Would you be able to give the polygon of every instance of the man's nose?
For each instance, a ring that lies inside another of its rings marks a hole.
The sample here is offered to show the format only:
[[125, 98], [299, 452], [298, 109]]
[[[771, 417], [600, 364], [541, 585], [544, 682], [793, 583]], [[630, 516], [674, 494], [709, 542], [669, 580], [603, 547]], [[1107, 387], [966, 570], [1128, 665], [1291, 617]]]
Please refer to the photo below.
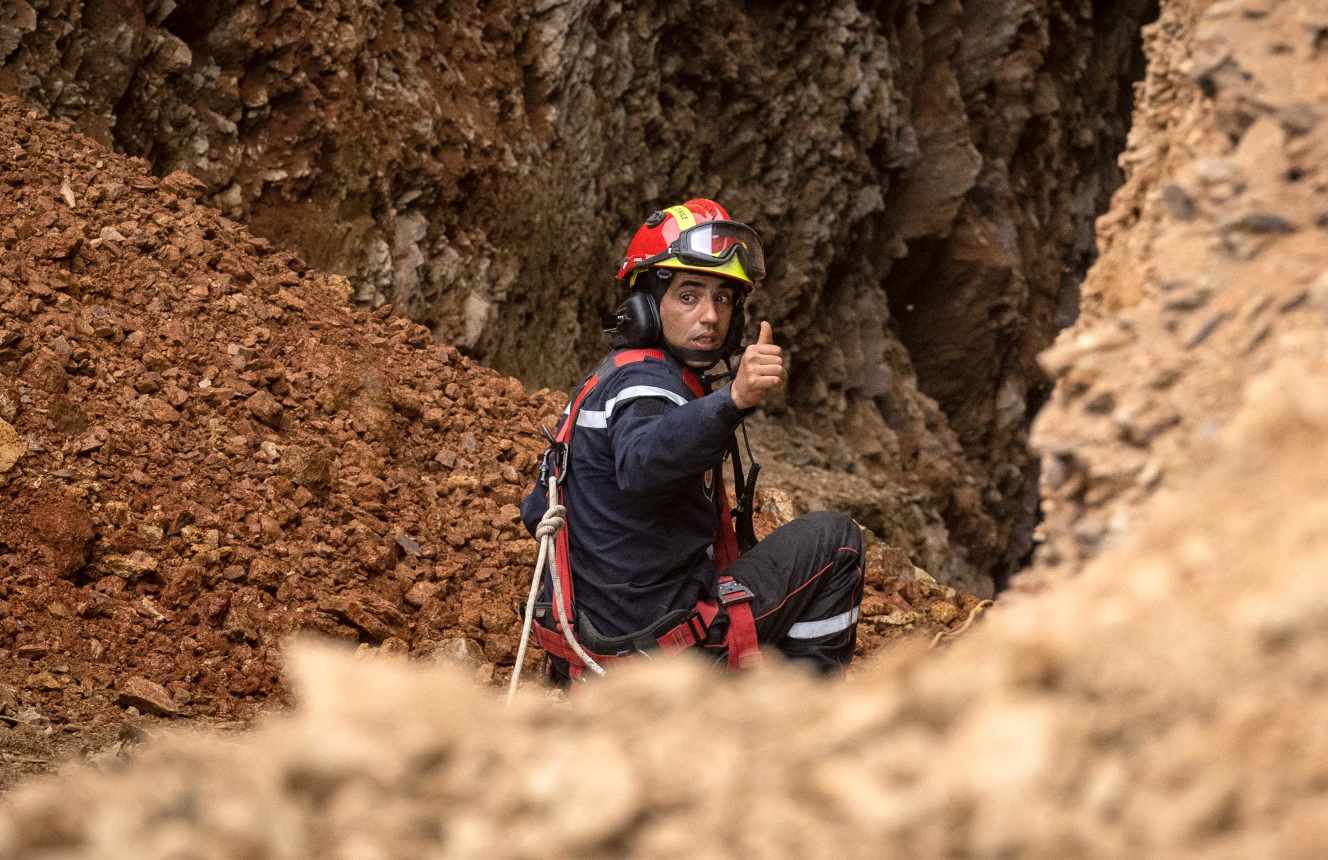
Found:
[[701, 307], [701, 314], [700, 318], [702, 322], [718, 324], [718, 315], [715, 301], [708, 297], [702, 300]]

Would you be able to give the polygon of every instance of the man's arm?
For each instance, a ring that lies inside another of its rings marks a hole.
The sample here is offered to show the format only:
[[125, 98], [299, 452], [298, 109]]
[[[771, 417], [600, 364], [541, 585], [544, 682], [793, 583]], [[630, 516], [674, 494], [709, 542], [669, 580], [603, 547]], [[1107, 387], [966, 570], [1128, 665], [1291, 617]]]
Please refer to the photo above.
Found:
[[[522, 520], [529, 533], [534, 536], [537, 525], [547, 511], [548, 505], [547, 486], [537, 476], [533, 489], [523, 500], [520, 507]], [[543, 470], [539, 470], [539, 474], [543, 474]]]
[[625, 493], [648, 493], [684, 478], [698, 476], [721, 461], [733, 432], [746, 413], [737, 409], [727, 388], [679, 405], [664, 398], [643, 397], [629, 401], [613, 414], [609, 427], [614, 453], [617, 484]]

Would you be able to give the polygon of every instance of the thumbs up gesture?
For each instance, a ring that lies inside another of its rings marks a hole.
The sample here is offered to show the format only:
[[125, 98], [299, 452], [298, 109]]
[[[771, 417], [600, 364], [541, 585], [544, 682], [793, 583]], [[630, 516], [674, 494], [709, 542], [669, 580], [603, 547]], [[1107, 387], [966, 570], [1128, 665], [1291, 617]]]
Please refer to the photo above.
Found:
[[768, 391], [784, 383], [786, 376], [783, 364], [782, 349], [773, 343], [773, 329], [769, 322], [762, 320], [757, 342], [746, 347], [730, 391], [731, 398], [738, 408], [743, 410], [761, 405]]

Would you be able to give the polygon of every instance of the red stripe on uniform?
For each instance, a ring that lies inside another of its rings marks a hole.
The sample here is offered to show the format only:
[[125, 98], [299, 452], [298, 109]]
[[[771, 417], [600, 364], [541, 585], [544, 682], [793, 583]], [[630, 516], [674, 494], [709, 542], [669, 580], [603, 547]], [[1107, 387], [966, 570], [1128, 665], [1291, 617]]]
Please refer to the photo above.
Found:
[[[818, 571], [802, 585], [792, 591], [776, 606], [770, 610], [760, 615], [755, 617], [756, 622], [779, 610], [784, 605], [794, 596], [813, 582], [821, 575], [834, 565], [835, 561], [831, 561]], [[847, 551], [851, 552], [856, 556], [858, 551], [851, 547], [841, 547], [835, 551], [840, 552]]]

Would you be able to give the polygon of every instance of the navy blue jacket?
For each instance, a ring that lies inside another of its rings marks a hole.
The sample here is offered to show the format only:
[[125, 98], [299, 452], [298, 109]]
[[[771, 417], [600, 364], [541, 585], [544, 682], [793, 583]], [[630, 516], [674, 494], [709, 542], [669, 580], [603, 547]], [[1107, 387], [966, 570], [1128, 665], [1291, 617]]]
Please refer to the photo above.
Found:
[[[576, 607], [603, 635], [617, 636], [645, 629], [672, 610], [692, 607], [702, 592], [713, 593], [716, 574], [712, 545], [718, 530], [717, 477], [732, 434], [746, 413], [735, 407], [727, 387], [698, 398], [683, 381], [683, 367], [670, 357], [624, 365], [595, 387], [583, 402], [572, 437], [568, 474], [560, 490], [567, 513]], [[538, 482], [522, 504], [522, 519], [532, 535], [548, 504], [546, 488]]]

